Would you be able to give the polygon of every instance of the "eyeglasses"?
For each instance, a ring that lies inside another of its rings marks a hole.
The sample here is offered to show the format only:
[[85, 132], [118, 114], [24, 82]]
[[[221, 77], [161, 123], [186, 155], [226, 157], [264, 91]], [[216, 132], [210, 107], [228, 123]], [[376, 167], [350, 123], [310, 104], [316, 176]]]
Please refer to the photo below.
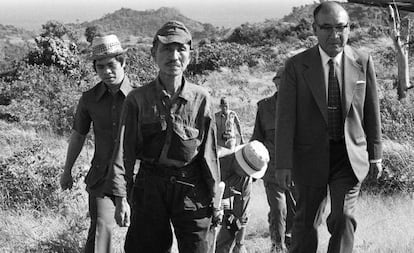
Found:
[[323, 31], [331, 33], [331, 32], [335, 30], [336, 31], [340, 33], [344, 32], [347, 27], [348, 29], [349, 25], [348, 23], [344, 25], [338, 25], [334, 26], [330, 25], [319, 25], [317, 24], [318, 27]]

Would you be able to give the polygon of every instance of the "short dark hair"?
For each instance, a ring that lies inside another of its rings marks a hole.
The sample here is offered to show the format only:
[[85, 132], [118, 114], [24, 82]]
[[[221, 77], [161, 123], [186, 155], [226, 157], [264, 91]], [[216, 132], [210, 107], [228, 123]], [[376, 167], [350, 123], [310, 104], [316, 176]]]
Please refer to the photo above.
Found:
[[228, 105], [228, 102], [226, 97], [222, 97], [220, 100], [220, 105]]
[[[126, 56], [124, 54], [121, 54], [117, 55], [114, 57], [116, 61], [117, 60], [120, 63], [122, 64], [126, 62]], [[93, 60], [93, 68], [96, 73], [96, 61], [98, 60]]]

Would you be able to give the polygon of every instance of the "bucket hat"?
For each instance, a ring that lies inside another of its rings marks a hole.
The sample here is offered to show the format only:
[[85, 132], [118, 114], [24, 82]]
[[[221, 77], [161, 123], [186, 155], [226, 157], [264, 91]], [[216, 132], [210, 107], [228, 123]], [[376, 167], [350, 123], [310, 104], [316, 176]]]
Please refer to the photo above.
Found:
[[117, 36], [112, 34], [111, 35], [99, 36], [95, 37], [92, 42], [92, 53], [90, 59], [95, 60], [102, 59], [108, 57], [113, 57], [124, 53], [128, 50], [127, 49], [123, 49], [119, 40]]
[[241, 145], [237, 146], [235, 150], [235, 158], [238, 164], [243, 171], [248, 175], [252, 177], [257, 179], [261, 178], [265, 174], [270, 158], [269, 153], [266, 147], [259, 141], [255, 140], [248, 143]]

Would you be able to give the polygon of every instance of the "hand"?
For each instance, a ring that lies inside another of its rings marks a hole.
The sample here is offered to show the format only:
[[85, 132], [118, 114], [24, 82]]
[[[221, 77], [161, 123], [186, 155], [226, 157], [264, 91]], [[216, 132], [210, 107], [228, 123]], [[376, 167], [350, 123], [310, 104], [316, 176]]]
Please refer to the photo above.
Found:
[[116, 202], [115, 215], [115, 219], [117, 224], [121, 227], [128, 227], [130, 224], [130, 207], [125, 197], [116, 197], [115, 202]]
[[64, 171], [60, 177], [60, 185], [62, 189], [62, 190], [71, 189], [73, 185], [73, 178], [71, 174], [71, 171], [65, 170]]
[[378, 180], [381, 176], [383, 171], [382, 162], [380, 161], [378, 162], [376, 162], [370, 163], [369, 171], [368, 176], [369, 178], [376, 179]]
[[240, 244], [236, 243], [233, 249], [233, 253], [247, 253], [247, 250], [245, 246], [243, 245], [245, 244]]
[[276, 180], [276, 184], [280, 187], [285, 190], [288, 190], [292, 183], [291, 178], [291, 170], [289, 169], [276, 169], [275, 174]]
[[212, 226], [215, 227], [216, 227], [222, 224], [223, 220], [224, 212], [222, 209], [216, 209], [216, 207], [213, 211], [212, 220]]

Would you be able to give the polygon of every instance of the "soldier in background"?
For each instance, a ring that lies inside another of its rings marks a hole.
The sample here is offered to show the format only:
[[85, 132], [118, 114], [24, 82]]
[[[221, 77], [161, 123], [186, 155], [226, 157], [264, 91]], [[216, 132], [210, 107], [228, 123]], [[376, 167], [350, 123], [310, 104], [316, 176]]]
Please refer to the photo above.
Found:
[[285, 190], [281, 188], [276, 184], [275, 171], [275, 121], [277, 94], [283, 69], [280, 69], [272, 80], [276, 87], [276, 92], [270, 97], [263, 99], [258, 102], [258, 106], [253, 134], [250, 140], [257, 140], [263, 142], [270, 154], [270, 162], [266, 173], [262, 179], [263, 179], [270, 210], [268, 214], [269, 229], [272, 245], [272, 252], [287, 252], [287, 245], [290, 241], [290, 232], [292, 227], [294, 214], [295, 214], [295, 201], [292, 194], [293, 189]]
[[220, 106], [221, 110], [215, 114], [215, 117], [217, 129], [217, 144], [222, 147], [225, 147], [232, 150], [236, 147], [237, 143], [236, 136], [236, 128], [239, 133], [240, 137], [240, 144], [244, 144], [244, 141], [240, 125], [240, 122], [236, 112], [229, 109], [229, 103], [226, 97], [222, 97], [220, 101]]

